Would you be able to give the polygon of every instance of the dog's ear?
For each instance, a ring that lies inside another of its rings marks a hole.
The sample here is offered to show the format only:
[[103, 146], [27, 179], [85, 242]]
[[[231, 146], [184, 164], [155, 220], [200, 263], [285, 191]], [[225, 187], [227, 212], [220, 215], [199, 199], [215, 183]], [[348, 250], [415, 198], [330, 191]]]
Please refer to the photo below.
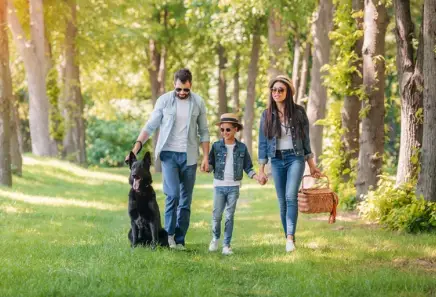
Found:
[[131, 151], [130, 152], [128, 160], [129, 168], [131, 168], [133, 163], [137, 161], [135, 154]]
[[144, 155], [144, 158], [143, 159], [146, 164], [151, 165], [151, 157], [150, 152], [146, 152]]

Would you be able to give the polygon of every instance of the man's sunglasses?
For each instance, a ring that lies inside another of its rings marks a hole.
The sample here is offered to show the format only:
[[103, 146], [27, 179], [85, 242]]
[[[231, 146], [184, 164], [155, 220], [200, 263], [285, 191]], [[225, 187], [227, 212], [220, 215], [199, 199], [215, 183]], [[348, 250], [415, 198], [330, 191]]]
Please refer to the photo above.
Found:
[[224, 128], [226, 129], [222, 128], [221, 127], [221, 132], [225, 132], [223, 131], [230, 132], [231, 130], [231, 128]]
[[284, 92], [286, 90], [283, 88], [271, 88], [271, 93], [278, 93], [280, 94]]
[[190, 89], [188, 88], [175, 88], [176, 93], [177, 92], [181, 92], [182, 90], [186, 93], [189, 93], [190, 91]]

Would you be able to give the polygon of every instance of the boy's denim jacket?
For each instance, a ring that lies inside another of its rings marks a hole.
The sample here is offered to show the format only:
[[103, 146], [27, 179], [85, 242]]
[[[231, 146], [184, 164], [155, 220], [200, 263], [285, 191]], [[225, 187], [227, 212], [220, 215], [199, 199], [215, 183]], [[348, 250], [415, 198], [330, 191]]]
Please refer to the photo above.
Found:
[[[235, 139], [235, 145], [233, 153], [233, 158], [234, 180], [238, 181], [242, 180], [244, 170], [251, 179], [255, 173], [253, 166], [250, 155], [245, 144]], [[223, 138], [213, 144], [209, 154], [209, 161], [210, 171], [214, 171], [214, 178], [220, 180], [224, 180], [224, 173], [227, 151]]]
[[[296, 134], [296, 128], [298, 127], [291, 126], [291, 130], [293, 146], [294, 151], [296, 156], [303, 156], [306, 161], [313, 157], [310, 144], [309, 131], [309, 122], [305, 110], [302, 106], [296, 105], [296, 112], [300, 112], [302, 116], [303, 122], [303, 127], [304, 137], [301, 136], [301, 133]], [[266, 138], [264, 131], [264, 126], [266, 114], [266, 109], [262, 114], [260, 123], [258, 143], [258, 152], [259, 164], [268, 164], [268, 158], [272, 158], [275, 157], [277, 144], [277, 140], [275, 136], [271, 139]], [[273, 112], [273, 121], [277, 120], [277, 115]]]

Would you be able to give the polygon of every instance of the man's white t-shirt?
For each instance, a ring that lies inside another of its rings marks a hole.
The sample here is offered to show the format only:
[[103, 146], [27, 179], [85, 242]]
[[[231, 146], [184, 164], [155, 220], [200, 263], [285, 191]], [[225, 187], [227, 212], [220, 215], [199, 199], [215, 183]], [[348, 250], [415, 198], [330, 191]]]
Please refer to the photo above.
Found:
[[239, 186], [241, 185], [241, 181], [235, 181], [234, 178], [233, 153], [235, 145], [236, 144], [225, 144], [227, 151], [225, 164], [224, 175], [224, 180], [222, 180], [214, 179], [214, 185], [215, 187], [220, 186]]
[[192, 99], [188, 98], [183, 100], [176, 97], [176, 117], [175, 122], [173, 126], [166, 142], [161, 151], [183, 152], [187, 152], [187, 142], [188, 138], [187, 133], [187, 127], [189, 119], [189, 114], [190, 100]]

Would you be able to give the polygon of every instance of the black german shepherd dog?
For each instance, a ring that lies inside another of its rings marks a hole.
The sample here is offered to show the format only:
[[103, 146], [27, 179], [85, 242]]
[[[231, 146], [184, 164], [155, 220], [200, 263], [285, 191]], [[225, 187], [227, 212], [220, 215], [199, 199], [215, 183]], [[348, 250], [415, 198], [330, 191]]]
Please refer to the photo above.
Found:
[[131, 228], [127, 234], [133, 248], [139, 245], [149, 245], [154, 249], [157, 245], [164, 246], [168, 246], [168, 233], [162, 228], [159, 207], [156, 200], [156, 194], [152, 186], [152, 177], [150, 172], [151, 160], [150, 153], [146, 152], [142, 161], [138, 161], [133, 152], [130, 152], [128, 162], [130, 169], [129, 183], [131, 187], [129, 194], [128, 212], [131, 220]]

